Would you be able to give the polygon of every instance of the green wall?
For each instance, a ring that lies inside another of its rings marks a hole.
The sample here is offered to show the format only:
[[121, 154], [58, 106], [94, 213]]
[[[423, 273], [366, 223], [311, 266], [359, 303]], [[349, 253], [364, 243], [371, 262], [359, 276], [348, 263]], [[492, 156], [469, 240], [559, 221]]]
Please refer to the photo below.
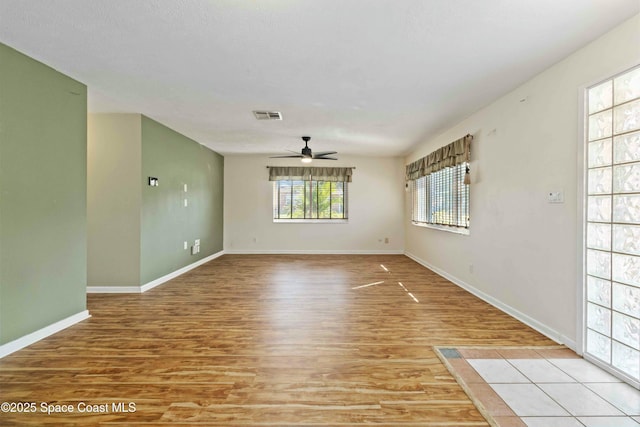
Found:
[[87, 95], [86, 86], [0, 43], [0, 345], [86, 310], [86, 143]]
[[[141, 247], [141, 284], [147, 283], [215, 253], [223, 250], [223, 198], [224, 160], [222, 156], [155, 121], [142, 115], [142, 174]], [[196, 239], [201, 239], [201, 252], [193, 255], [182, 247], [186, 240], [190, 247]], [[147, 185], [148, 176], [159, 178], [159, 186], [153, 187]], [[188, 199], [188, 207], [184, 206], [184, 198]], [[187, 183], [187, 192], [183, 191]]]

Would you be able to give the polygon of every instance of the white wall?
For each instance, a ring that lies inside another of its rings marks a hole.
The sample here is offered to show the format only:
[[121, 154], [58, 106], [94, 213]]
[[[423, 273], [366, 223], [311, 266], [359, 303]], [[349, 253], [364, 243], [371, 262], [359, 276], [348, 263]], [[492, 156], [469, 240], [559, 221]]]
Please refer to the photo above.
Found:
[[[405, 232], [407, 253], [432, 266], [461, 284], [473, 287], [495, 303], [515, 309], [524, 318], [558, 340], [573, 347], [578, 340], [578, 292], [580, 280], [582, 231], [580, 217], [582, 201], [582, 156], [580, 100], [584, 85], [589, 85], [640, 62], [640, 17], [636, 16], [445, 132], [421, 144], [406, 159], [407, 164], [468, 133], [473, 134], [471, 171], [471, 235], [465, 236], [413, 226], [409, 223], [410, 208], [406, 200]], [[551, 204], [547, 203], [547, 191], [564, 190], [565, 204]]]
[[[286, 253], [290, 252], [313, 253], [402, 253], [404, 249], [403, 215], [404, 211], [404, 164], [402, 158], [356, 157], [339, 156], [340, 160], [335, 162], [318, 162], [318, 166], [344, 167], [354, 166], [353, 182], [348, 186], [348, 199], [349, 221], [343, 224], [273, 223], [272, 182], [268, 182], [268, 170], [265, 165], [299, 166], [299, 161], [288, 159], [270, 159], [265, 155], [227, 155], [224, 159], [224, 248], [227, 253]], [[389, 237], [389, 244], [384, 243], [384, 237]]]

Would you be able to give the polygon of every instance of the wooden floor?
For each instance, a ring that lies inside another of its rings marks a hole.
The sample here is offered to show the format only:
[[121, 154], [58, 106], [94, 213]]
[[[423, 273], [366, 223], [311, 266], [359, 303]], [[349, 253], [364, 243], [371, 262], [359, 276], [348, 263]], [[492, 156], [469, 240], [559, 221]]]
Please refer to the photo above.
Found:
[[[548, 339], [402, 255], [295, 255], [226, 255], [141, 295], [88, 295], [91, 318], [0, 360], [0, 402], [36, 402], [37, 412], [20, 414], [0, 413], [0, 425], [81, 425], [336, 426], [382, 425], [387, 426], [484, 426], [488, 425], [435, 354], [431, 346], [494, 345], [554, 345]], [[55, 404], [70, 405], [74, 412], [47, 415], [42, 409], [56, 409]], [[78, 412], [86, 408], [106, 413]]]

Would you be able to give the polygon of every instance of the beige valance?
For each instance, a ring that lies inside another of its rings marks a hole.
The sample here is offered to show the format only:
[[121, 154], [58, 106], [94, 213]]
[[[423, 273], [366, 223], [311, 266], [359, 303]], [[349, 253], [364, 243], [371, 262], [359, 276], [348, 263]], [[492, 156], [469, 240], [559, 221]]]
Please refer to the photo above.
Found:
[[352, 182], [353, 167], [285, 167], [269, 166], [269, 181], [288, 180], [313, 180], [339, 182]]
[[470, 161], [470, 146], [473, 136], [467, 135], [443, 147], [442, 147], [426, 156], [411, 163], [406, 166], [406, 180], [414, 180], [445, 168], [458, 165]]

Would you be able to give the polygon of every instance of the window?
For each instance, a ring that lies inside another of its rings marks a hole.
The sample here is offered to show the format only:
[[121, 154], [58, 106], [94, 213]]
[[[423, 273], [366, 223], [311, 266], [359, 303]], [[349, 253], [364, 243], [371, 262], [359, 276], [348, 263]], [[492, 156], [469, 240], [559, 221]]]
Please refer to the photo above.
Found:
[[337, 219], [342, 220], [347, 219], [347, 182], [318, 181], [314, 180], [279, 180], [273, 182], [273, 220], [333, 220]]
[[269, 180], [273, 182], [273, 222], [346, 222], [348, 215], [348, 183], [351, 182], [353, 168], [313, 167], [283, 167], [269, 166]]
[[406, 166], [406, 180], [413, 183], [411, 188], [412, 198], [412, 213], [411, 220], [414, 225], [420, 225], [433, 226], [450, 231], [466, 233], [469, 226], [469, 184], [467, 180], [469, 176], [470, 144], [473, 138], [471, 134], [459, 139]]
[[586, 223], [584, 239], [585, 274], [584, 278], [585, 338], [585, 353], [637, 383], [640, 379], [640, 67], [630, 70], [587, 89], [585, 140], [586, 164], [585, 173]]
[[466, 162], [459, 165], [446, 168], [415, 180], [413, 188], [413, 210], [412, 221], [416, 224], [427, 224], [465, 228], [469, 228], [469, 186], [463, 182], [468, 164]]

